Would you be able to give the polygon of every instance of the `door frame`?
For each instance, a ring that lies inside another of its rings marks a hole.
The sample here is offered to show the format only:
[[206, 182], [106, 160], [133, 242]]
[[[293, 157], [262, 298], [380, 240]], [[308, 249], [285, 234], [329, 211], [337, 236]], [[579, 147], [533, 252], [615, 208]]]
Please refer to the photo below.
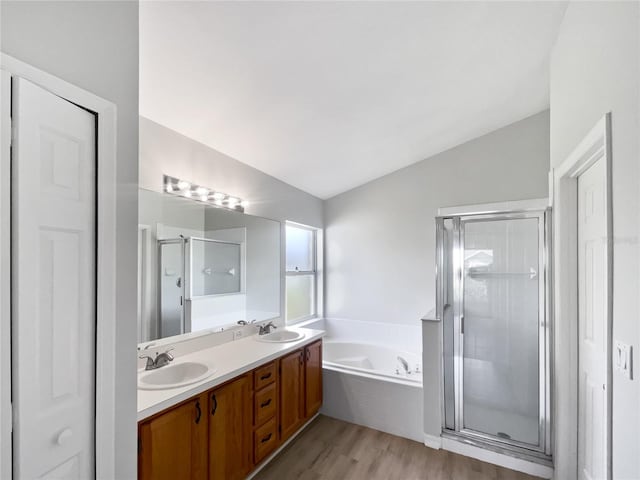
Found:
[[566, 416], [562, 431], [568, 437], [554, 442], [554, 455], [556, 459], [569, 456], [569, 469], [578, 473], [578, 427], [579, 423], [578, 372], [579, 347], [578, 322], [578, 177], [597, 161], [605, 161], [605, 209], [607, 236], [606, 258], [607, 264], [607, 337], [606, 342], [607, 354], [606, 407], [605, 430], [606, 462], [607, 478], [612, 479], [612, 361], [611, 352], [613, 308], [613, 232], [611, 138], [611, 112], [602, 117], [559, 167], [551, 170], [551, 179], [553, 183], [552, 196], [554, 208], [554, 249], [557, 254], [554, 258], [555, 279], [554, 298], [555, 318], [562, 319], [556, 325], [565, 325], [563, 329], [558, 328], [555, 333], [554, 355], [558, 362], [568, 366], [568, 371], [562, 379], [558, 378], [555, 385], [569, 384], [569, 391], [555, 397], [556, 412], [560, 412], [559, 403], [568, 412], [573, 410], [576, 414]]
[[1, 89], [0, 102], [1, 125], [0, 148], [0, 360], [0, 450], [0, 478], [11, 478], [13, 454], [11, 440], [12, 423], [11, 390], [11, 316], [10, 311], [11, 291], [10, 200], [10, 148], [12, 129], [10, 121], [11, 77], [16, 76], [23, 78], [83, 108], [95, 113], [97, 137], [96, 153], [97, 157], [97, 246], [96, 265], [97, 269], [96, 302], [96, 375], [95, 462], [97, 478], [111, 478], [115, 477], [116, 387], [116, 362], [117, 356], [116, 333], [116, 153], [116, 128], [117, 110], [115, 104], [63, 80], [3, 53], [0, 56]]

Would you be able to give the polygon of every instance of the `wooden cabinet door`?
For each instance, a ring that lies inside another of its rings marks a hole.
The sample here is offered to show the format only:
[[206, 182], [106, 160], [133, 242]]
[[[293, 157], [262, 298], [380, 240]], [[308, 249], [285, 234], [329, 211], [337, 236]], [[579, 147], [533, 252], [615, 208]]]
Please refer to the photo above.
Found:
[[207, 427], [206, 396], [198, 396], [190, 401], [176, 407], [140, 425], [139, 434], [139, 480], [174, 480], [178, 479], [205, 480], [207, 476]]
[[280, 430], [281, 440], [284, 441], [300, 427], [304, 419], [304, 352], [301, 348], [285, 356], [280, 359]]
[[250, 383], [251, 377], [246, 375], [209, 392], [209, 478], [213, 480], [223, 480], [244, 479], [252, 467], [252, 445], [253, 409]]
[[322, 395], [323, 391], [322, 382], [322, 342], [319, 341], [305, 347], [305, 419], [308, 419], [318, 411], [322, 404]]

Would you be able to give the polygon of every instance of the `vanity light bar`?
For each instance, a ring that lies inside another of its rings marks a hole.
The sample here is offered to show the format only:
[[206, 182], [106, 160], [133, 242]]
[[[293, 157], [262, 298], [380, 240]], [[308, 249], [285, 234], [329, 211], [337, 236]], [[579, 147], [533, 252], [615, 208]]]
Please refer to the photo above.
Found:
[[243, 212], [250, 203], [236, 197], [181, 179], [176, 178], [165, 174], [163, 177], [164, 190], [168, 193], [205, 203], [221, 208], [225, 208], [235, 211]]

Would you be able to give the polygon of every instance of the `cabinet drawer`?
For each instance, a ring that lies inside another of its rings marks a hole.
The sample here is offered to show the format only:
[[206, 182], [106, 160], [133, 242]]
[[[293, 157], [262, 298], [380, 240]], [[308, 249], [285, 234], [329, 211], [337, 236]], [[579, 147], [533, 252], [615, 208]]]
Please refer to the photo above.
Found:
[[269, 384], [274, 382], [276, 378], [276, 365], [275, 361], [258, 368], [254, 372], [254, 390], [258, 390]]
[[255, 426], [259, 426], [265, 421], [274, 416], [277, 410], [277, 393], [276, 384], [272, 383], [266, 387], [256, 392], [254, 398], [254, 412]]
[[278, 443], [277, 438], [277, 426], [276, 419], [272, 418], [271, 420], [255, 430], [254, 437], [254, 458], [256, 465], [276, 448]]

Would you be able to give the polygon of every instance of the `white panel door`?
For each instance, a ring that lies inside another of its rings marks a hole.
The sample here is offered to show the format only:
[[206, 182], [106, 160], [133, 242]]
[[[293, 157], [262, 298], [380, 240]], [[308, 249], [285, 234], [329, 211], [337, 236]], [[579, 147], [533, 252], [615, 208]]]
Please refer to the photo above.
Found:
[[579, 479], [607, 479], [607, 417], [608, 413], [607, 394], [608, 327], [607, 322], [608, 271], [607, 265], [606, 172], [605, 163], [601, 158], [578, 178], [578, 248], [579, 382], [579, 430], [578, 447]]
[[15, 132], [12, 161], [12, 358], [12, 379], [14, 414], [14, 476], [20, 479], [46, 478], [87, 479], [95, 477], [95, 342], [96, 318], [96, 120], [93, 114], [23, 79], [13, 77], [12, 107]]

